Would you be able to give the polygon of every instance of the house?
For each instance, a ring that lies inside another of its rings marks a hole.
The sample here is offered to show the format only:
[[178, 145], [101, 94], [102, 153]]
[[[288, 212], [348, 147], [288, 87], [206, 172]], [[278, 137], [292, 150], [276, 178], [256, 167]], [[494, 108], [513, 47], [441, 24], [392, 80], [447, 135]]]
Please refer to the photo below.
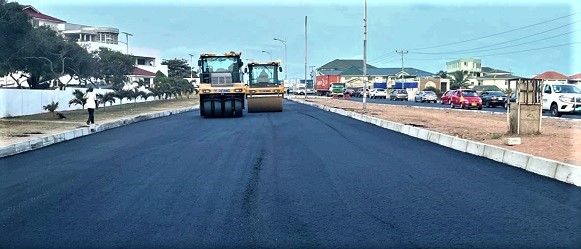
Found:
[[542, 79], [544, 84], [545, 83], [567, 83], [569, 79], [570, 78], [565, 75], [555, 71], [547, 71], [537, 75], [533, 75], [532, 79]]
[[154, 79], [156, 75], [156, 73], [142, 69], [138, 67], [135, 67], [132, 73], [133, 74], [128, 75], [129, 79], [129, 82], [133, 83], [135, 83], [130, 85], [132, 89], [133, 88], [138, 87], [134, 84], [138, 82], [143, 82], [145, 88], [148, 88], [154, 85]]
[[481, 59], [467, 58], [463, 58], [452, 61], [446, 62], [446, 67], [448, 74], [451, 74], [455, 72], [460, 71], [464, 73], [466, 75], [470, 77], [479, 77], [483, 74], [482, 73]]
[[510, 72], [490, 67], [482, 67], [481, 76], [476, 78], [478, 82], [477, 85], [482, 86], [495, 86], [500, 89], [507, 90], [510, 88], [514, 90], [515, 86], [509, 86], [509, 80], [516, 78], [522, 78], [514, 75]]
[[24, 5], [23, 7], [23, 11], [29, 16], [30, 20], [31, 23], [34, 28], [37, 28], [43, 26], [47, 26], [55, 30], [57, 30], [61, 27], [66, 23], [66, 21], [47, 15], [42, 13], [30, 5]]
[[568, 77], [568, 80], [570, 84], [574, 84], [578, 86], [579, 87], [581, 87], [581, 73], [577, 73], [579, 74], [572, 75]]

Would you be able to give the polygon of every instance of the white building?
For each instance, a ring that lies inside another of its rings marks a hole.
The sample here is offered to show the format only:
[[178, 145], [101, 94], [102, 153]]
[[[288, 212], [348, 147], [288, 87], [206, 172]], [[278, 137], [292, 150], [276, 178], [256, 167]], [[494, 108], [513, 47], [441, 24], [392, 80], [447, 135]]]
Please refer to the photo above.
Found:
[[[161, 65], [161, 57], [159, 51], [144, 48], [130, 47], [126, 41], [124, 42], [119, 40], [119, 31], [117, 28], [92, 26], [69, 23], [65, 21], [42, 13], [30, 5], [25, 5], [23, 11], [30, 17], [30, 21], [33, 27], [49, 26], [67, 39], [74, 41], [89, 51], [94, 51], [102, 47], [104, 47], [127, 54], [132, 54], [135, 59], [135, 67], [141, 70], [134, 70], [133, 74], [129, 75], [130, 83], [141, 80], [146, 81], [153, 81], [152, 75], [159, 71], [168, 76], [168, 67], [165, 65]], [[15, 86], [16, 82], [10, 76], [0, 77], [0, 86]], [[71, 80], [69, 84], [79, 84], [78, 80]], [[28, 86], [25, 81], [22, 85], [26, 87]], [[68, 82], [69, 76], [65, 76]]]

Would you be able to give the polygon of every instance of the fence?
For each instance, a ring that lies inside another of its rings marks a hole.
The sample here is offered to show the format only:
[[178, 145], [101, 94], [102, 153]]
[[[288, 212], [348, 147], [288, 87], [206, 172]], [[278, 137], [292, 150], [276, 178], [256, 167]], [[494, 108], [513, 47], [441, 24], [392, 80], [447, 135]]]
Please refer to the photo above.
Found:
[[[69, 101], [74, 98], [73, 92], [77, 89], [85, 92], [87, 88], [68, 88], [65, 90], [43, 90], [21, 89], [0, 89], [0, 118], [15, 116], [30, 115], [46, 112], [42, 107], [54, 101], [59, 103], [57, 111], [64, 111], [82, 109], [82, 107], [78, 105], [73, 105], [69, 106]], [[94, 89], [95, 94], [104, 94], [113, 91], [108, 89]], [[135, 102], [135, 100], [131, 101], [124, 99], [123, 103]], [[138, 97], [137, 102], [144, 102], [144, 100]], [[117, 99], [113, 105], [118, 105], [120, 101]], [[148, 101], [152, 101], [154, 99], [149, 97]]]

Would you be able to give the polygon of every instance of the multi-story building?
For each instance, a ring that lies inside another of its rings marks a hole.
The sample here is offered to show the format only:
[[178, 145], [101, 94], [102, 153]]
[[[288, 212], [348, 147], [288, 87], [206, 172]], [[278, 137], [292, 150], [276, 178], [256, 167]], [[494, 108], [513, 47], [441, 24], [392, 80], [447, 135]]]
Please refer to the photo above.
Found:
[[[159, 52], [149, 49], [138, 48], [134, 47], [130, 49], [128, 41], [119, 41], [119, 29], [108, 27], [99, 27], [69, 23], [63, 20], [42, 13], [30, 5], [25, 5], [22, 10], [29, 16], [32, 27], [48, 26], [53, 29], [67, 39], [74, 41], [89, 51], [95, 51], [101, 47], [105, 47], [120, 52], [133, 55], [135, 59], [135, 67], [137, 68], [129, 77], [129, 82], [145, 81], [147, 83], [153, 84], [153, 80], [155, 73], [159, 71], [168, 76], [168, 67], [165, 65], [161, 65], [161, 58]], [[0, 85], [10, 86], [15, 84], [10, 77], [3, 77], [3, 81]], [[78, 80], [71, 80], [69, 84], [78, 84]], [[65, 76], [67, 81], [70, 76]]]
[[465, 58], [461, 58], [463, 59], [458, 59], [453, 61], [447, 62], [446, 65], [447, 73], [450, 74], [459, 71], [464, 72], [464, 74], [468, 76], [477, 77], [481, 76], [482, 71], [481, 60], [482, 59]]

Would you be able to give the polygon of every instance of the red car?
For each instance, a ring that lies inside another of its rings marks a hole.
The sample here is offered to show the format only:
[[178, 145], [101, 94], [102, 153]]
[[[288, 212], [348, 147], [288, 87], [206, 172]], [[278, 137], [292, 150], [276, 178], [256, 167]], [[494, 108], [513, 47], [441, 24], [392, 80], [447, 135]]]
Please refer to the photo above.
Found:
[[482, 110], [482, 100], [479, 96], [477, 92], [473, 90], [457, 90], [455, 95], [450, 96], [450, 104], [451, 108], [455, 108], [457, 106], [463, 109], [478, 108], [478, 110]]
[[449, 90], [442, 95], [441, 100], [441, 104], [446, 104], [450, 105], [451, 96], [456, 94], [456, 90]]

